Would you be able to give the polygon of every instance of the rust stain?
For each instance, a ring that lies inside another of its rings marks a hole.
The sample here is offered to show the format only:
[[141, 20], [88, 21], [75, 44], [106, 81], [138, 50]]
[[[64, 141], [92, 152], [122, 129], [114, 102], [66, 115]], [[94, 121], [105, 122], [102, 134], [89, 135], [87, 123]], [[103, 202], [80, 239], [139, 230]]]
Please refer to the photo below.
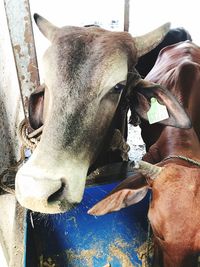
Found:
[[14, 46], [14, 50], [18, 53], [19, 57], [19, 58], [23, 57], [23, 54], [21, 52], [21, 46], [18, 44]]
[[27, 67], [27, 71], [30, 75], [30, 82], [33, 83], [34, 87], [37, 86], [38, 80], [38, 70], [36, 65], [35, 64], [35, 60], [32, 59], [31, 58]]
[[[29, 62], [27, 66], [27, 71], [30, 75], [30, 83], [34, 83], [30, 85], [34, 87], [35, 87], [39, 85], [39, 76], [38, 71], [37, 62], [36, 58], [33, 57], [36, 56], [33, 50], [34, 50], [34, 40], [33, 38], [30, 19], [28, 17], [24, 17], [25, 24], [24, 37], [24, 42], [26, 43], [28, 51], [28, 56], [29, 56], [28, 60]], [[31, 91], [35, 89], [33, 87]]]
[[25, 43], [29, 43], [28, 44], [32, 42], [32, 34], [29, 27], [29, 22], [26, 21], [25, 25], [24, 38]]
[[20, 45], [15, 45], [14, 48], [17, 52], [19, 54], [21, 50], [21, 49]]
[[23, 97], [25, 109], [28, 110], [29, 102], [29, 97], [27, 96], [25, 96]]

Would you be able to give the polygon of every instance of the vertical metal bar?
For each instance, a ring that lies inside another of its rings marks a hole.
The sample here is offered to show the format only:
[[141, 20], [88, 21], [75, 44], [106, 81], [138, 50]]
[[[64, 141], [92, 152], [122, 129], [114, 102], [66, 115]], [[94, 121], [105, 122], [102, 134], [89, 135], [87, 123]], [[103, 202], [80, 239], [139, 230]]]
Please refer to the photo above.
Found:
[[129, 15], [130, 1], [128, 0], [124, 0], [124, 31], [127, 31], [128, 33], [129, 29]]
[[20, 90], [21, 90], [22, 103], [24, 110], [25, 116], [29, 115], [28, 114], [28, 99], [30, 95], [39, 84], [39, 76], [35, 45], [33, 34], [32, 23], [30, 15], [30, 6], [28, 0], [4, 0], [4, 3], [9, 31], [17, 72]]

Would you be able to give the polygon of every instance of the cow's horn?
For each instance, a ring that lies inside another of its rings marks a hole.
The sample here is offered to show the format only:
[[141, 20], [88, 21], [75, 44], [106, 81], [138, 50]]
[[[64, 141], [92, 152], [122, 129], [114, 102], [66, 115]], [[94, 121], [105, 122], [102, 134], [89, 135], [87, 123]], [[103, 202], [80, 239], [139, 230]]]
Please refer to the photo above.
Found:
[[136, 37], [134, 37], [134, 40], [137, 51], [137, 56], [140, 57], [155, 48], [163, 39], [168, 32], [170, 28], [170, 23], [166, 23], [158, 28], [142, 36]]
[[157, 166], [144, 161], [139, 161], [135, 167], [134, 168], [138, 170], [143, 175], [148, 177], [152, 179], [156, 179], [159, 174], [162, 170], [162, 167]]
[[58, 27], [57, 27], [41, 16], [36, 13], [34, 15], [34, 19], [37, 25], [40, 30], [44, 35], [45, 37], [51, 41], [52, 41], [55, 33], [58, 29]]

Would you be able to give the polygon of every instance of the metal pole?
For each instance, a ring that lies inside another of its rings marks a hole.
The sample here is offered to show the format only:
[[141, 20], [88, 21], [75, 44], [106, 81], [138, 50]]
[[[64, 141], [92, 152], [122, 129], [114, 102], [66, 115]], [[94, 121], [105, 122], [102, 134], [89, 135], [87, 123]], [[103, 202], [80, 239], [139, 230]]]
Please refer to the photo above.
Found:
[[32, 23], [30, 15], [30, 6], [28, 0], [4, 0], [4, 4], [7, 18], [7, 22], [15, 61], [21, 96], [25, 117], [27, 117], [28, 113], [28, 99], [30, 95], [39, 84], [39, 76], [35, 45], [33, 34]]
[[124, 0], [124, 31], [127, 31], [128, 33], [129, 29], [129, 15], [130, 1], [128, 0]]

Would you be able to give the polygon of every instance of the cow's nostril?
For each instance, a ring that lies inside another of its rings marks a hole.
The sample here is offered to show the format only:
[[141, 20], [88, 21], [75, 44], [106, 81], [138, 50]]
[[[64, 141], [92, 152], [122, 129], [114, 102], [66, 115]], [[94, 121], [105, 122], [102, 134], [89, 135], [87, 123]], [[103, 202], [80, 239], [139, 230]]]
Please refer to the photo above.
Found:
[[58, 190], [54, 193], [48, 197], [47, 201], [49, 202], [47, 203], [51, 203], [59, 200], [63, 200], [62, 199], [64, 195], [65, 184], [63, 182], [62, 184], [59, 190]]

